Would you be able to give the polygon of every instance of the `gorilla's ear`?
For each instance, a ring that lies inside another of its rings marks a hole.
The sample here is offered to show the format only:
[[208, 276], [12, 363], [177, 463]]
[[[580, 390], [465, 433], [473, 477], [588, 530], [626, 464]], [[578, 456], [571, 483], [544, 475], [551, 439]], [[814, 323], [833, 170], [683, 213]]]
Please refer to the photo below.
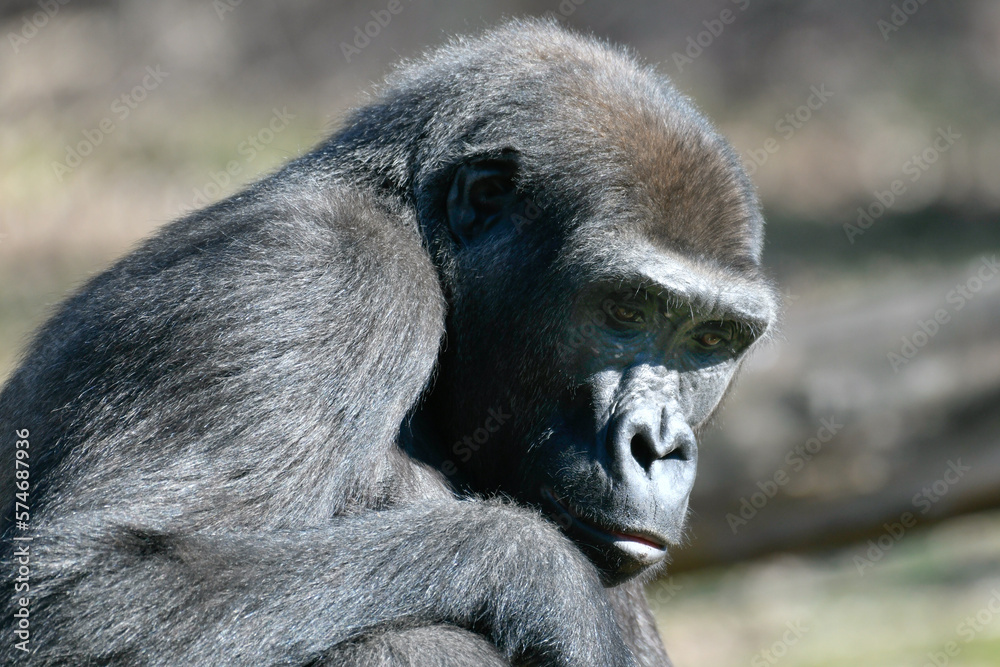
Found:
[[456, 170], [447, 199], [447, 213], [449, 226], [454, 237], [464, 245], [468, 245], [483, 233], [514, 212], [519, 197], [515, 182], [517, 165], [512, 157], [483, 159], [465, 163]]

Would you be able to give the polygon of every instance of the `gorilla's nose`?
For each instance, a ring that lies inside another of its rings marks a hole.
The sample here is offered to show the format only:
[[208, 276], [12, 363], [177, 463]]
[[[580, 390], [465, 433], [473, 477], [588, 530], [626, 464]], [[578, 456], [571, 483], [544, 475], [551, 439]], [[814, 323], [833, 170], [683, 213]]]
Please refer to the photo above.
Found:
[[648, 405], [632, 409], [616, 418], [608, 433], [608, 449], [616, 466], [628, 466], [637, 464], [648, 475], [657, 461], [673, 459], [679, 461], [693, 461], [696, 450], [695, 438], [692, 430], [678, 410], [670, 406], [659, 406]]

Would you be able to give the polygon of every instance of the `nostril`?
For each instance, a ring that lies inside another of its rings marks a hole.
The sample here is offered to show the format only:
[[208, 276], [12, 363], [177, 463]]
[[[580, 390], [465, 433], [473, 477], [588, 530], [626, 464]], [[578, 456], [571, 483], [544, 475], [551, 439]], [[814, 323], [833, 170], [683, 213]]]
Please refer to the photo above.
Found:
[[641, 431], [633, 435], [630, 442], [630, 449], [633, 459], [644, 469], [648, 470], [655, 461], [662, 460], [688, 461], [690, 452], [682, 438], [675, 438], [668, 444], [662, 442], [660, 447], [645, 433]]
[[687, 448], [678, 443], [677, 442], [673, 448], [660, 458], [664, 460], [670, 460], [685, 461], [689, 460], [688, 452]]
[[644, 469], [649, 469], [656, 457], [655, 445], [649, 439], [646, 435], [640, 432], [635, 434], [632, 438], [630, 443], [631, 455], [639, 464]]
[[666, 418], [659, 414], [660, 420], [647, 413], [633, 413], [609, 426], [606, 443], [612, 460], [618, 465], [629, 465], [630, 460], [646, 471], [652, 471], [658, 461], [685, 463], [696, 460], [697, 451], [693, 438], [693, 434], [681, 416], [668, 411]]

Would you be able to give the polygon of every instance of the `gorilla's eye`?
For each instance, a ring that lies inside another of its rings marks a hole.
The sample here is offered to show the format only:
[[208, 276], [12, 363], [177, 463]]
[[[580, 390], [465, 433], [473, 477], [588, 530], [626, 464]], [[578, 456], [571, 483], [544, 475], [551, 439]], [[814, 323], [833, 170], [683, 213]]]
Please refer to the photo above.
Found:
[[639, 308], [628, 304], [614, 303], [610, 303], [607, 307], [607, 311], [612, 318], [617, 322], [621, 324], [636, 324], [643, 323], [645, 320], [643, 311]]
[[693, 332], [691, 339], [698, 348], [705, 352], [716, 352], [724, 349], [728, 349], [733, 352], [741, 345], [738, 327], [734, 322], [726, 321], [708, 323], [700, 327]]
[[722, 336], [712, 332], [706, 332], [697, 337], [696, 340], [703, 346], [707, 348], [714, 348], [721, 344], [723, 340]]

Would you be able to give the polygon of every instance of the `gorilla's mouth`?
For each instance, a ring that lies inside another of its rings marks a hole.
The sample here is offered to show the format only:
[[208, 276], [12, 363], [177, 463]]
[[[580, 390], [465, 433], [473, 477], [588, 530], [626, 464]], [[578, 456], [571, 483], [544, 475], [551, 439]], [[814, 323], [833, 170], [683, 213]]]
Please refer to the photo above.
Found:
[[548, 486], [542, 486], [541, 491], [543, 498], [549, 506], [550, 511], [554, 513], [557, 523], [572, 537], [596, 547], [606, 549], [610, 547], [632, 562], [633, 566], [644, 567], [655, 564], [663, 559], [667, 552], [666, 544], [649, 535], [623, 531], [610, 527], [600, 525], [574, 511], [570, 503], [561, 498]]

